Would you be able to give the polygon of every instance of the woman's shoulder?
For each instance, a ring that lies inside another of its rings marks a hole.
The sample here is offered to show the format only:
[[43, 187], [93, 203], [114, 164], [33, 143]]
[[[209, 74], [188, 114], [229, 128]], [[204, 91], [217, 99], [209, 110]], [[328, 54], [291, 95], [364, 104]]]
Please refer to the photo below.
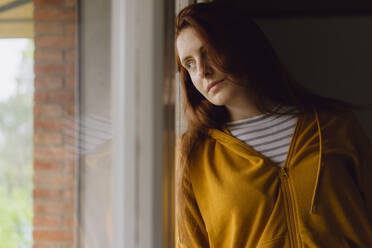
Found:
[[325, 124], [329, 122], [331, 126], [331, 124], [339, 127], [352, 127], [356, 125], [360, 125], [360, 122], [358, 118], [357, 114], [354, 110], [345, 108], [345, 109], [338, 110], [326, 109], [319, 109], [317, 110], [319, 119]]
[[193, 132], [186, 131], [180, 135], [179, 134], [176, 138], [176, 154], [178, 154], [178, 156], [188, 154], [191, 162], [192, 159], [194, 159], [200, 155], [200, 151], [207, 145], [211, 138], [208, 133], [208, 129], [203, 133], [201, 133], [197, 134]]
[[318, 110], [318, 114], [322, 135], [326, 140], [327, 142], [333, 140], [337, 141], [339, 143], [346, 143], [351, 144], [356, 146], [362, 144], [367, 144], [371, 142], [364, 127], [362, 123], [359, 119], [357, 112], [355, 110], [347, 109], [340, 111], [322, 110]]

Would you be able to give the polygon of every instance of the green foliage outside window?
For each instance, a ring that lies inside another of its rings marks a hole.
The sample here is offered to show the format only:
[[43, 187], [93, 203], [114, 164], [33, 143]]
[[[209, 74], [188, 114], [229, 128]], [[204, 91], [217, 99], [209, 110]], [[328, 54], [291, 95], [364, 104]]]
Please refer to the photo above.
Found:
[[[33, 111], [33, 40], [27, 40], [26, 45], [23, 49], [20, 62], [17, 69], [14, 91], [5, 99], [0, 99], [0, 248], [27, 248], [32, 247], [32, 221], [33, 217], [32, 204], [32, 178], [33, 174], [32, 165], [32, 161]], [[3, 45], [0, 39], [0, 46]], [[9, 41], [5, 41], [9, 45]]]

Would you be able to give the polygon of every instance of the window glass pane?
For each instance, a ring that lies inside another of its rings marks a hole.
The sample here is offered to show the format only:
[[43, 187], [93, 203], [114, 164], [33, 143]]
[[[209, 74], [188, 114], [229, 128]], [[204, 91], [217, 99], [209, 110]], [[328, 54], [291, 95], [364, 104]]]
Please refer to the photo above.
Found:
[[32, 191], [33, 187], [32, 180], [32, 163], [33, 157], [32, 153], [33, 147], [32, 139], [33, 133], [33, 110], [33, 54], [34, 48], [32, 39], [0, 39], [0, 66], [1, 70], [0, 77], [1, 86], [0, 95], [0, 247], [32, 247], [32, 220], [33, 216], [32, 207]]
[[79, 115], [79, 134], [78, 143], [80, 171], [79, 182], [80, 186], [79, 195], [80, 200], [79, 221], [80, 246], [89, 248], [100, 247], [112, 247], [111, 212], [111, 143], [112, 135], [111, 114], [110, 55], [110, 1], [94, 0], [82, 0], [80, 30], [80, 61], [79, 66], [80, 70]]

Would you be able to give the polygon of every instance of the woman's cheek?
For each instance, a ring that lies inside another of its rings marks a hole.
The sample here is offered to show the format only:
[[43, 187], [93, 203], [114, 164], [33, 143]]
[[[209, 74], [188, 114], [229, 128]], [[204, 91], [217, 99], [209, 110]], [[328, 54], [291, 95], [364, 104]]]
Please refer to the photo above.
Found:
[[203, 90], [202, 85], [199, 81], [195, 80], [192, 78], [191, 78], [194, 85], [197, 90], [203, 95], [204, 95], [204, 94]]

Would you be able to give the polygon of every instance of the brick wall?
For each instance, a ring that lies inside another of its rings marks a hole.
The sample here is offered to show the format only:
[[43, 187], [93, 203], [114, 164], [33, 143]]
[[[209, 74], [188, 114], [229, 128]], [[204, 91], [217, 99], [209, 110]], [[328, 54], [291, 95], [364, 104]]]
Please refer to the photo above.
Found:
[[35, 64], [34, 68], [35, 76], [34, 111], [34, 186], [33, 197], [34, 219], [33, 223], [34, 227], [33, 234], [34, 243], [33, 248], [74, 248], [76, 219], [75, 212], [75, 160], [73, 151], [74, 141], [75, 80], [76, 42], [75, 36], [76, 18], [76, 0], [34, 0], [35, 50]]

